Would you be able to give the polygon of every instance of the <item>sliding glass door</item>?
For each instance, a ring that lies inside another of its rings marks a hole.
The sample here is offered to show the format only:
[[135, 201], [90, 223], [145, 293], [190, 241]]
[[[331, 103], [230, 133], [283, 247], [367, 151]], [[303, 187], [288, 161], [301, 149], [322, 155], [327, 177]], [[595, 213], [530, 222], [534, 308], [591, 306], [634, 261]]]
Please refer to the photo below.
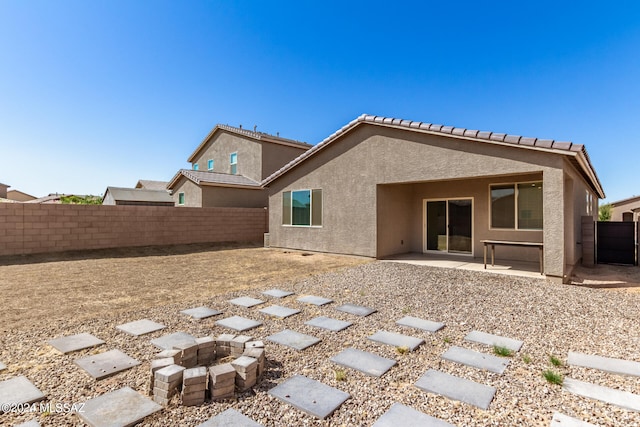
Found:
[[447, 199], [445, 200], [438, 200], [426, 201], [425, 212], [426, 239], [425, 246], [426, 251], [439, 251], [444, 252], [472, 254], [472, 199]]

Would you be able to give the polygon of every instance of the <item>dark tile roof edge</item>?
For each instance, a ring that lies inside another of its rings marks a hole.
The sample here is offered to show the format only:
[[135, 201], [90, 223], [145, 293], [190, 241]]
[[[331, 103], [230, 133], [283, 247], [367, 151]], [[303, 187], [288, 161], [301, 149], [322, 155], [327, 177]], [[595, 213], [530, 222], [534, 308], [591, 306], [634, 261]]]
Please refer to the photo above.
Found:
[[612, 202], [608, 203], [613, 206], [618, 206], [633, 202], [640, 200], [640, 196], [633, 196], [631, 197]]
[[[242, 175], [233, 175], [207, 171], [195, 171], [188, 169], [180, 169], [172, 179], [167, 186], [167, 189], [172, 189], [180, 178], [183, 176], [198, 185], [216, 185], [241, 188], [254, 188], [258, 189], [262, 188], [262, 184]], [[245, 181], [243, 182], [230, 182], [233, 180], [223, 180], [224, 177], [239, 177], [242, 179], [233, 179], [237, 181]], [[202, 179], [202, 175], [209, 175], [213, 178], [219, 178], [217, 179]]]
[[312, 147], [312, 145], [305, 142], [290, 139], [261, 132], [257, 132], [224, 124], [217, 124], [203, 140], [189, 157], [187, 161], [192, 162], [193, 160], [215, 133], [217, 130], [221, 130], [229, 132], [254, 139], [254, 140], [291, 146], [303, 149], [308, 149]]
[[268, 184], [292, 168], [328, 145], [342, 135], [350, 131], [358, 125], [364, 123], [380, 126], [403, 128], [416, 132], [424, 132], [457, 138], [462, 138], [475, 141], [558, 153], [570, 155], [581, 155], [585, 161], [585, 172], [592, 181], [593, 186], [601, 198], [605, 197], [601, 184], [594, 170], [584, 145], [568, 142], [534, 138], [461, 128], [378, 116], [362, 114], [333, 133], [310, 149], [291, 161], [262, 181], [263, 186]]

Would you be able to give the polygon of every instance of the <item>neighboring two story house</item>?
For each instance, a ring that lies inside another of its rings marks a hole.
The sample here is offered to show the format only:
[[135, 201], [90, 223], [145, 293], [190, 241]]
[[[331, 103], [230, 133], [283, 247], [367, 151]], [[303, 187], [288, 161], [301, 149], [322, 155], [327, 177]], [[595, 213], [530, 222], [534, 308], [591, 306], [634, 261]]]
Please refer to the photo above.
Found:
[[260, 132], [218, 124], [213, 129], [191, 155], [188, 159], [193, 168], [180, 170], [169, 183], [167, 187], [172, 193], [176, 206], [197, 207], [266, 207], [268, 203], [268, 191], [261, 186], [261, 181], [312, 147], [305, 143]]

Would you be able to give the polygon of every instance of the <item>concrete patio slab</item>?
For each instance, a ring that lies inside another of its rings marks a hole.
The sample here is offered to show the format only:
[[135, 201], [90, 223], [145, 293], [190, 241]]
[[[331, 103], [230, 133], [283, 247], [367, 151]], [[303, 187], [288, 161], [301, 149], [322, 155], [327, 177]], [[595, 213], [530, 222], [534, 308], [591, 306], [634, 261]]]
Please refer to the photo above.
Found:
[[568, 416], [558, 412], [555, 412], [552, 419], [550, 426], [553, 427], [596, 427], [596, 425]]
[[326, 298], [310, 295], [309, 295], [298, 298], [297, 301], [305, 303], [314, 305], [319, 306], [325, 305], [330, 303], [334, 301], [333, 300]]
[[262, 300], [249, 297], [240, 297], [227, 301], [230, 303], [235, 305], [242, 306], [248, 308], [265, 303]]
[[467, 341], [474, 342], [491, 346], [498, 346], [505, 347], [515, 352], [519, 351], [523, 344], [523, 341], [518, 340], [510, 338], [490, 334], [483, 332], [474, 330], [467, 334], [464, 339]]
[[23, 404], [27, 404], [37, 402], [43, 400], [46, 396], [30, 381], [24, 376], [19, 376], [0, 382], [0, 405]]
[[264, 295], [276, 298], [283, 298], [294, 294], [294, 292], [277, 289], [272, 289], [261, 293]]
[[297, 309], [290, 308], [277, 305], [273, 305], [260, 310], [260, 312], [268, 315], [280, 318], [286, 318], [301, 312], [301, 310]]
[[379, 330], [373, 335], [368, 337], [369, 340], [396, 347], [403, 347], [407, 348], [411, 351], [413, 351], [420, 345], [424, 343], [423, 339], [413, 337], [397, 333]]
[[347, 348], [338, 354], [330, 358], [332, 362], [361, 372], [370, 376], [380, 377], [390, 370], [393, 366], [397, 364], [395, 360], [385, 358], [369, 352], [363, 351], [353, 348]]
[[403, 326], [409, 327], [422, 330], [429, 332], [436, 332], [444, 328], [445, 324], [443, 323], [430, 321], [415, 317], [410, 316], [406, 316], [397, 321], [396, 324]]
[[509, 360], [495, 356], [467, 349], [461, 347], [453, 346], [448, 349], [442, 356], [442, 359], [472, 367], [485, 370], [496, 373], [501, 374], [503, 373], [509, 364]]
[[322, 316], [311, 319], [304, 324], [307, 325], [319, 328], [330, 330], [336, 332], [342, 331], [353, 324], [350, 322], [340, 320]]
[[434, 370], [428, 370], [414, 385], [424, 391], [442, 395], [450, 399], [459, 401], [487, 410], [496, 392], [495, 388], [442, 372]]
[[455, 427], [454, 425], [440, 419], [428, 415], [422, 412], [416, 410], [408, 406], [398, 403], [394, 403], [390, 409], [386, 412], [374, 423], [372, 427], [395, 427], [410, 426], [433, 427]]
[[140, 364], [138, 360], [132, 358], [119, 350], [113, 350], [95, 355], [85, 357], [74, 361], [75, 364], [84, 370], [95, 379], [98, 380], [105, 378], [131, 368]]
[[175, 345], [189, 343], [196, 343], [196, 337], [193, 336], [185, 332], [177, 332], [168, 334], [152, 340], [150, 341], [153, 345], [162, 350], [169, 350], [173, 349]]
[[290, 405], [308, 414], [316, 417], [320, 419], [324, 419], [330, 415], [351, 396], [347, 393], [326, 385], [318, 381], [310, 379], [304, 376], [297, 375], [288, 379], [269, 391], [269, 394]]
[[218, 315], [222, 314], [222, 311], [217, 310], [204, 306], [193, 308], [190, 309], [182, 310], [181, 313], [189, 316], [197, 320], [199, 320]]
[[233, 316], [228, 318], [219, 320], [215, 322], [217, 325], [241, 332], [255, 328], [262, 325], [262, 322], [249, 319], [239, 316]]
[[575, 352], [569, 352], [567, 362], [570, 365], [596, 369], [611, 373], [623, 375], [635, 376], [640, 377], [640, 362], [604, 357], [596, 355], [591, 355]]
[[291, 330], [286, 329], [278, 333], [266, 337], [266, 341], [267, 340], [299, 350], [303, 350], [321, 341], [321, 339], [308, 335], [296, 332]]
[[34, 419], [26, 422], [14, 425], [14, 427], [41, 427], [41, 425], [38, 421]]
[[98, 346], [104, 344], [105, 342], [91, 334], [87, 333], [81, 333], [74, 335], [61, 337], [47, 341], [49, 345], [53, 346], [57, 350], [64, 354], [84, 349]]
[[197, 427], [262, 427], [262, 425], [254, 421], [250, 418], [244, 415], [238, 411], [230, 408], [221, 413], [198, 425]]
[[132, 426], [138, 423], [148, 416], [161, 410], [163, 407], [149, 399], [144, 397], [129, 387], [124, 387], [89, 400], [85, 403], [82, 412], [76, 412], [80, 419], [87, 424], [94, 427]]
[[165, 328], [165, 326], [159, 323], [152, 321], [148, 319], [144, 319], [136, 321], [116, 326], [116, 328], [124, 332], [134, 336], [138, 336], [150, 333], [155, 331], [160, 330]]
[[370, 308], [358, 305], [347, 303], [335, 308], [336, 310], [359, 316], [364, 317], [376, 312], [377, 310]]
[[597, 400], [636, 412], [640, 412], [640, 395], [594, 384], [569, 378], [565, 378], [563, 382], [563, 389], [568, 392], [581, 396]]

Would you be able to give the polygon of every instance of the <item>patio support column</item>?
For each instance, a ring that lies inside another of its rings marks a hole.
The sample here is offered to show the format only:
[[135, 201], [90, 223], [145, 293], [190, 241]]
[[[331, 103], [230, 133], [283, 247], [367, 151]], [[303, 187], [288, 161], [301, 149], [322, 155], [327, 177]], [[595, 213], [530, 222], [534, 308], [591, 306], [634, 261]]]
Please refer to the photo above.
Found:
[[565, 267], [565, 248], [564, 241], [565, 237], [564, 204], [564, 172], [560, 169], [545, 169], [543, 173], [543, 226], [544, 260], [544, 271], [548, 279], [562, 283], [564, 281]]

